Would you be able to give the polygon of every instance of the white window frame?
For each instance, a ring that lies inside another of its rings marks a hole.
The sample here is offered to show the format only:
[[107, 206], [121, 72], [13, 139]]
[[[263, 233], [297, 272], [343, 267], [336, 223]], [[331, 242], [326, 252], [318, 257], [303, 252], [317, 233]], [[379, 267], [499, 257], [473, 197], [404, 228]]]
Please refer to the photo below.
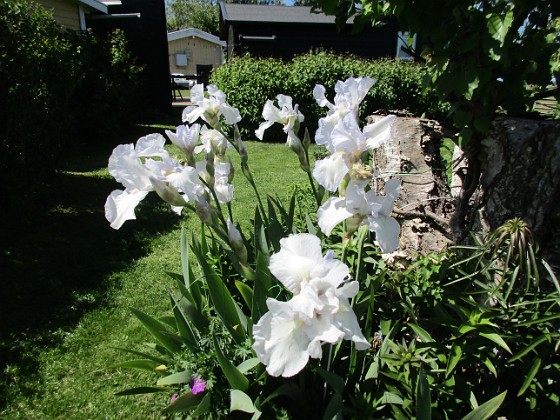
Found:
[[184, 52], [182, 53], [175, 53], [175, 65], [178, 67], [187, 67], [188, 65], [188, 55]]
[[[399, 31], [397, 35], [397, 48], [395, 57], [398, 59], [407, 61], [411, 61], [415, 58], [401, 50], [401, 46], [408, 46], [408, 42], [409, 32], [403, 32]], [[412, 45], [412, 49], [416, 49], [416, 34], [414, 34], [413, 39]]]

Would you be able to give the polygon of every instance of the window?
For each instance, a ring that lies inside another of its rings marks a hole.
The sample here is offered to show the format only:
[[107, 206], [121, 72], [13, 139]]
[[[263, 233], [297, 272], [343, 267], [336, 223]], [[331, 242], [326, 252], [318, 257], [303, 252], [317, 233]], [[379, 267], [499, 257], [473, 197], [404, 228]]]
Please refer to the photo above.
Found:
[[175, 56], [175, 62], [176, 66], [181, 67], [186, 67], [188, 63], [187, 53], [176, 53]]
[[403, 51], [401, 47], [410, 47], [415, 50], [416, 44], [416, 33], [412, 39], [412, 45], [409, 45], [408, 40], [409, 36], [409, 32], [398, 32], [396, 58], [403, 60], [414, 60], [413, 56], [404, 51]]

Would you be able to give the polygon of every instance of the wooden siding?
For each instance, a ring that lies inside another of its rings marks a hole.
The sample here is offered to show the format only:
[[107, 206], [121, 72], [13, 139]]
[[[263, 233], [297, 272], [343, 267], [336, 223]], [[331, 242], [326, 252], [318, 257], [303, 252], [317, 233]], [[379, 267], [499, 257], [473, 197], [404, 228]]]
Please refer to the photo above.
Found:
[[[196, 65], [211, 65], [215, 68], [222, 64], [222, 47], [206, 40], [196, 37], [187, 37], [168, 42], [169, 60], [170, 73], [179, 73], [189, 75], [196, 75]], [[182, 66], [178, 67], [175, 62], [175, 54], [187, 52], [188, 58], [188, 62], [186, 67]]]
[[56, 22], [66, 28], [77, 31], [81, 30], [80, 25], [80, 19], [78, 2], [70, 0], [36, 0], [48, 10], [53, 12], [53, 16]]

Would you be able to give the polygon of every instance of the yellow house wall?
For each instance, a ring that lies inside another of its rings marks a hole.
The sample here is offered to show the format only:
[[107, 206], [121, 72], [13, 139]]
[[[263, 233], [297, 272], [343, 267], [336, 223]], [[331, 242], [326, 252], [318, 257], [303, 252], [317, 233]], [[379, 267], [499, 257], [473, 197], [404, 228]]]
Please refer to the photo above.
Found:
[[41, 4], [49, 11], [53, 12], [53, 16], [56, 22], [66, 28], [74, 30], [80, 30], [80, 20], [78, 2], [70, 0], [36, 0]]
[[[171, 73], [180, 73], [188, 75], [192, 75], [196, 74], [196, 65], [211, 65], [215, 68], [221, 66], [222, 51], [220, 46], [203, 39], [196, 37], [189, 37], [168, 42], [169, 59], [170, 69]], [[186, 51], [190, 52], [190, 56], [186, 67], [184, 66], [178, 67], [175, 63], [175, 53], [183, 53]]]

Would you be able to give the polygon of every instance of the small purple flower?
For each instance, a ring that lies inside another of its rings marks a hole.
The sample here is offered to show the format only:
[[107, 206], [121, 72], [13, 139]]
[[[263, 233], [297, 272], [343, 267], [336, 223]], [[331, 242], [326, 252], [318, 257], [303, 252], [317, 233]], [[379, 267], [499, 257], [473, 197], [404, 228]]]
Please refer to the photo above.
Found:
[[196, 395], [205, 391], [206, 385], [206, 383], [202, 377], [198, 375], [193, 375], [192, 379], [189, 385], [190, 385], [192, 394]]
[[176, 401], [178, 399], [179, 395], [178, 393], [174, 393], [171, 397], [171, 398], [170, 402], [172, 403]]

